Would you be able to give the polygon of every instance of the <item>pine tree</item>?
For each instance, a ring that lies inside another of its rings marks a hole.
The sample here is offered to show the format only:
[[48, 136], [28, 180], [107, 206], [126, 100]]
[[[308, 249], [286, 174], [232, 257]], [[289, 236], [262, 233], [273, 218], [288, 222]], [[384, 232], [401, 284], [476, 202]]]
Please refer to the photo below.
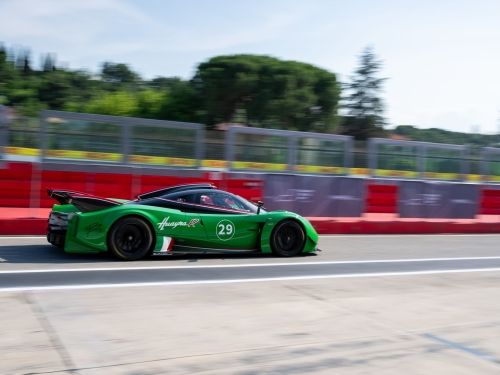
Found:
[[7, 52], [3, 44], [1, 42], [0, 45], [0, 65], [5, 63], [7, 60]]
[[24, 50], [19, 50], [16, 57], [16, 61], [15, 65], [18, 70], [25, 74], [28, 74], [32, 72], [30, 57], [30, 51], [27, 49], [22, 49]]
[[42, 68], [43, 72], [48, 72], [57, 70], [56, 69], [56, 60], [54, 55], [52, 54], [47, 54], [43, 56], [42, 57]]
[[341, 129], [343, 134], [351, 135], [358, 139], [364, 140], [370, 137], [379, 136], [384, 133], [383, 127], [385, 123], [383, 115], [384, 107], [383, 102], [380, 95], [385, 78], [376, 78], [381, 68], [381, 62], [376, 57], [371, 47], [367, 47], [362, 53], [360, 57], [359, 65], [351, 79], [351, 83], [344, 85], [349, 94], [344, 100], [343, 106], [347, 111], [347, 116], [344, 118]]

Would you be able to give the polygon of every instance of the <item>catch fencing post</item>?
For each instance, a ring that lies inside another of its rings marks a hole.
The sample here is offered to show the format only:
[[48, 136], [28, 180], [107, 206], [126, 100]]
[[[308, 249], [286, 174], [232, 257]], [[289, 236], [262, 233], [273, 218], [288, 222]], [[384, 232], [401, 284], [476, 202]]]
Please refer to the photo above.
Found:
[[470, 154], [470, 150], [468, 146], [464, 146], [466, 148], [462, 149], [462, 153], [461, 168], [462, 180], [467, 180], [467, 176], [470, 172], [470, 164], [469, 160]]
[[425, 163], [427, 152], [426, 146], [423, 144], [419, 144], [417, 147], [417, 158], [416, 162], [418, 175], [421, 179], [425, 178], [425, 170], [426, 168]]
[[481, 181], [485, 181], [488, 173], [488, 167], [486, 158], [487, 156], [485, 147], [481, 149], [480, 158], [480, 166], [479, 164], [480, 169]]
[[287, 169], [288, 171], [293, 172], [295, 168], [294, 167], [297, 163], [297, 143], [298, 137], [294, 134], [288, 138], [287, 147]]
[[377, 165], [377, 147], [376, 138], [370, 138], [368, 142], [368, 162], [369, 174], [372, 178], [376, 173]]
[[344, 155], [344, 167], [346, 171], [346, 174], [350, 174], [350, 169], [353, 168], [353, 137], [348, 137], [345, 144]]
[[203, 161], [205, 157], [205, 138], [206, 134], [204, 126], [200, 126], [196, 131], [196, 132], [195, 155], [197, 159], [197, 165], [200, 169], [203, 165]]
[[[488, 147], [484, 147], [481, 151], [480, 169], [482, 176], [482, 181], [495, 182], [500, 182], [500, 148]], [[492, 163], [498, 164], [492, 166]]]
[[7, 145], [8, 129], [8, 125], [7, 109], [4, 105], [0, 105], [0, 162], [1, 164], [4, 159], [5, 152], [5, 148]]
[[41, 112], [39, 119], [39, 153], [40, 162], [43, 163], [43, 162], [46, 157], [48, 146], [48, 121], [47, 121], [49, 114], [47, 110], [45, 110]]
[[225, 157], [227, 164], [227, 168], [229, 171], [233, 169], [233, 162], [235, 154], [235, 147], [234, 143], [235, 139], [235, 128], [234, 128], [230, 126], [227, 130], [226, 132], [225, 141]]
[[121, 134], [122, 140], [122, 162], [125, 164], [129, 164], [130, 160], [130, 126], [129, 122], [125, 121], [123, 122], [122, 123], [122, 129]]

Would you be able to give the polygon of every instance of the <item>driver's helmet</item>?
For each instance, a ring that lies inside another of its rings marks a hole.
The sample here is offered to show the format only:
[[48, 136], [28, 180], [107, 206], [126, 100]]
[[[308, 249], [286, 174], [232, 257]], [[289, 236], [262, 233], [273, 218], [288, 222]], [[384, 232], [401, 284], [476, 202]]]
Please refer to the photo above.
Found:
[[200, 199], [200, 203], [204, 205], [214, 205], [213, 201], [211, 197], [207, 195], [201, 195]]

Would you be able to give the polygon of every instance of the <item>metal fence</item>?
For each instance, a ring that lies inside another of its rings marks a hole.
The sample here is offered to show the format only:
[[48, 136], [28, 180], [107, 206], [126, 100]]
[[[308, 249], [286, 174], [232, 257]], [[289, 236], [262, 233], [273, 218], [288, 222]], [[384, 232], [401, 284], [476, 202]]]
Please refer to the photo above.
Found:
[[352, 138], [347, 136], [291, 131], [257, 128], [251, 128], [234, 126], [228, 129], [226, 140], [226, 159], [229, 170], [251, 171], [262, 170], [278, 172], [317, 173], [342, 174], [348, 174], [352, 163]]
[[377, 138], [373, 138], [369, 140], [369, 169], [372, 176], [421, 178], [432, 179], [463, 180], [468, 173], [468, 147], [463, 145], [455, 145], [421, 142], [396, 140]]
[[479, 181], [500, 182], [500, 149], [494, 148], [472, 149], [467, 146], [373, 138], [368, 141], [368, 145], [358, 142], [347, 136], [256, 128], [235, 125], [229, 126], [227, 131], [205, 131], [205, 126], [201, 124], [53, 111], [42, 111], [40, 119], [26, 118], [13, 118], [8, 124], [5, 111], [0, 108], [0, 162], [7, 157], [58, 163], [70, 163], [107, 164], [161, 168], [217, 169], [234, 171], [332, 175], [359, 175], [394, 178]]
[[204, 148], [205, 128], [201, 124], [112, 116], [84, 114], [55, 111], [43, 111], [41, 115], [40, 137], [41, 143], [41, 161], [76, 160], [87, 162], [103, 162], [112, 163], [157, 165], [167, 167], [200, 167], [205, 155]]

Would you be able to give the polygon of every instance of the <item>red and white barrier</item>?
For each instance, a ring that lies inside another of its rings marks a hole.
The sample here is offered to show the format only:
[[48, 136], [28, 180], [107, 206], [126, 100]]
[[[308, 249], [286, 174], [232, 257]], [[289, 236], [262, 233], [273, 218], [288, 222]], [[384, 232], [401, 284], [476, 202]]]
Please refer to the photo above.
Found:
[[500, 185], [498, 189], [487, 188], [483, 188], [481, 192], [480, 204], [480, 208], [479, 212], [483, 215], [500, 215]]
[[368, 182], [367, 186], [366, 195], [365, 201], [366, 199], [365, 212], [368, 213], [390, 213], [394, 214], [398, 212], [398, 185], [394, 184], [393, 185], [385, 184], [377, 184]]
[[198, 177], [171, 176], [165, 175], [143, 175], [139, 173], [112, 173], [108, 172], [39, 170], [37, 164], [12, 162], [7, 164], [6, 168], [0, 169], [0, 207], [51, 207], [55, 202], [47, 196], [47, 189], [62, 189], [86, 192], [97, 196], [130, 199], [141, 193], [179, 184], [203, 182], [212, 182], [217, 186], [251, 200], [256, 201], [262, 199], [262, 180], [233, 179], [223, 173], [200, 172]]
[[[129, 199], [141, 193], [183, 183], [212, 182], [219, 187], [254, 201], [262, 200], [265, 181], [265, 175], [255, 175], [255, 179], [241, 178], [221, 172], [197, 172], [188, 176], [172, 176], [157, 174], [141, 174], [140, 168], [133, 172], [113, 173], [109, 171], [90, 171], [39, 170], [39, 164], [11, 162], [0, 168], [0, 235], [45, 234], [48, 209], [55, 203], [47, 195], [47, 188], [54, 188], [81, 191], [100, 196]], [[400, 209], [401, 191], [398, 181], [374, 180], [367, 179], [365, 183], [364, 203], [365, 213], [360, 217], [311, 217], [309, 218], [320, 234], [397, 234], [464, 233], [500, 233], [500, 186], [491, 185], [479, 186], [480, 194], [476, 194], [477, 198], [477, 218], [461, 219], [400, 218], [398, 213]]]

